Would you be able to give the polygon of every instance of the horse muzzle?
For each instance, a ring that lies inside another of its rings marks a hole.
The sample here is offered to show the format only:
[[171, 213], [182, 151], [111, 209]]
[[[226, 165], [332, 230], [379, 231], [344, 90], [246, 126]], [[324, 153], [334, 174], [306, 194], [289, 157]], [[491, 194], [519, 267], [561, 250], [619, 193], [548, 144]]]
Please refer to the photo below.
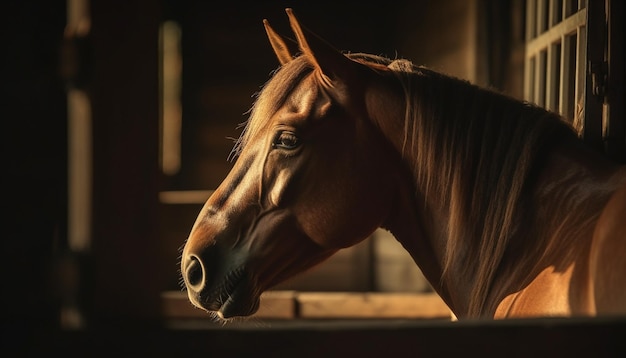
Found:
[[184, 254], [181, 264], [182, 275], [188, 294], [189, 299], [193, 305], [208, 312], [212, 312], [222, 319], [227, 319], [236, 316], [249, 316], [256, 312], [259, 306], [259, 294], [254, 280], [242, 260], [234, 258], [226, 262], [222, 261], [217, 253], [219, 249], [216, 245], [206, 249], [200, 254], [192, 252]]

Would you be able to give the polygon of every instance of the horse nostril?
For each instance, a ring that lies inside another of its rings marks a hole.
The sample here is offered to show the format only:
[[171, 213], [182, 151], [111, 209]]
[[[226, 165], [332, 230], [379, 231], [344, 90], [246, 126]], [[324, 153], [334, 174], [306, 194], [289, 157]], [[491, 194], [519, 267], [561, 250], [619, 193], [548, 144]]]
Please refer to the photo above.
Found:
[[203, 267], [198, 257], [194, 255], [189, 257], [189, 260], [185, 270], [185, 275], [187, 280], [187, 284], [199, 290], [202, 286], [204, 281], [204, 272]]

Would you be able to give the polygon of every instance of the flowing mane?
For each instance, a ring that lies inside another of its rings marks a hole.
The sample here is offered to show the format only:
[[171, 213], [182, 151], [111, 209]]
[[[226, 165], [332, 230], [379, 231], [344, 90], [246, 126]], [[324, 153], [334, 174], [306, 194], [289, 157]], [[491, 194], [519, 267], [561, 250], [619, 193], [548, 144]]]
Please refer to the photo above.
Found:
[[417, 188], [428, 197], [440, 198], [450, 209], [443, 280], [449, 272], [466, 276], [458, 279], [473, 283], [474, 289], [470, 298], [469, 315], [480, 315], [496, 271], [508, 247], [509, 238], [523, 233], [529, 229], [520, 225], [519, 217], [525, 217], [531, 207], [525, 203], [537, 172], [543, 163], [540, 155], [559, 138], [576, 136], [573, 129], [557, 115], [534, 106], [424, 68], [414, 66], [406, 60], [389, 61], [389, 67], [394, 70], [404, 87], [407, 105], [405, 123], [405, 148], [402, 155], [406, 157], [408, 152], [416, 153], [412, 168]]

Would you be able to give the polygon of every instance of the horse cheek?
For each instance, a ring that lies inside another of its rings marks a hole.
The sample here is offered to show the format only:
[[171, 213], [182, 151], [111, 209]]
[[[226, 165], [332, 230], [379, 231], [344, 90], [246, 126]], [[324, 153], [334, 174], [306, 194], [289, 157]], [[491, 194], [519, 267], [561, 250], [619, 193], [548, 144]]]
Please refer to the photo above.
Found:
[[272, 206], [276, 207], [280, 206], [282, 201], [289, 176], [289, 174], [287, 170], [284, 169], [279, 171], [275, 178], [268, 194], [268, 200]]

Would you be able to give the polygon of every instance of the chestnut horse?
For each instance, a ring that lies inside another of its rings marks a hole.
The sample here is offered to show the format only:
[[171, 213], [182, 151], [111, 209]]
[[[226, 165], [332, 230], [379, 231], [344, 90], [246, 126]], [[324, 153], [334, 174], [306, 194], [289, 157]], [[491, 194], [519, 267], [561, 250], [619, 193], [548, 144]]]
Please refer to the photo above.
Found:
[[362, 241], [380, 227], [389, 230], [412, 257], [430, 283], [459, 319], [553, 316], [586, 316], [626, 314], [626, 167], [612, 162], [583, 143], [568, 123], [554, 113], [410, 63], [401, 59], [393, 60], [366, 54], [343, 54], [300, 26], [291, 9], [286, 10], [301, 53], [293, 57], [285, 41], [264, 21], [268, 37], [281, 65], [257, 96], [245, 128], [233, 151], [237, 158], [230, 173], [203, 206], [182, 251], [181, 270], [190, 301], [220, 319], [251, 315], [258, 309], [261, 292], [325, 260], [339, 250]]

